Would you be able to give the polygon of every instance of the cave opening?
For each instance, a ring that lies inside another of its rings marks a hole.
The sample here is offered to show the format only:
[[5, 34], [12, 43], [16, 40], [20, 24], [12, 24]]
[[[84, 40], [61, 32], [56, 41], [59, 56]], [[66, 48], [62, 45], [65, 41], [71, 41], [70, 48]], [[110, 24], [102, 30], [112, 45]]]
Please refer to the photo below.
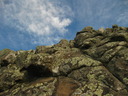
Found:
[[125, 37], [123, 36], [113, 36], [113, 38], [112, 36], [110, 40], [113, 42], [120, 41], [126, 41]]
[[5, 90], [0, 89], [0, 92], [3, 92]]
[[30, 81], [36, 80], [36, 79], [44, 77], [52, 77], [53, 75], [53, 74], [49, 69], [44, 66], [40, 65], [35, 65], [33, 64], [31, 65], [26, 68], [22, 68], [21, 70], [22, 71], [20, 72], [25, 71], [25, 75], [23, 76], [25, 76], [25, 80]]
[[5, 67], [9, 65], [9, 62], [6, 60], [2, 60], [1, 63], [1, 67]]
[[83, 49], [88, 49], [92, 46], [89, 44], [85, 44], [80, 48]]

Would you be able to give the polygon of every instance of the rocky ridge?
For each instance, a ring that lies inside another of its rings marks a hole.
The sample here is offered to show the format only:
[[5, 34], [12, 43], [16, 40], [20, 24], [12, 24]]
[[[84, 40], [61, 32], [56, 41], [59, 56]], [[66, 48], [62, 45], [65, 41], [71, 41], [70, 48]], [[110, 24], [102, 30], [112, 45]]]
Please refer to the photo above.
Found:
[[100, 28], [99, 30], [95, 30], [91, 27], [86, 27], [81, 31], [77, 33], [75, 39], [70, 41], [65, 40], [61, 40], [59, 43], [52, 46], [38, 46], [35, 50], [23, 51], [24, 50], [17, 51], [13, 51], [9, 49], [4, 49], [0, 51], [0, 96], [128, 96], [128, 27], [120, 27], [116, 25], [113, 25], [112, 28], [105, 28], [107, 29]]

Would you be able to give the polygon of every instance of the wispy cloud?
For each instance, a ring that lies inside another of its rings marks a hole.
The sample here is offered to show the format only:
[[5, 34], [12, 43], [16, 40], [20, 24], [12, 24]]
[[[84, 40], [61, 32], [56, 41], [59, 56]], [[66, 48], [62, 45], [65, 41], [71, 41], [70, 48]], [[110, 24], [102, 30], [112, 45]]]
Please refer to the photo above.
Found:
[[128, 21], [128, 11], [125, 12], [121, 14], [117, 17], [117, 22], [123, 24], [123, 25], [127, 25], [128, 24], [127, 19]]
[[85, 26], [92, 26], [96, 28], [98, 28], [102, 26], [107, 27], [111, 27], [112, 24], [118, 24], [124, 26], [124, 24], [128, 24], [126, 20], [128, 17], [128, 10], [127, 12], [128, 8], [127, 6], [128, 4], [128, 0], [72, 0], [73, 5], [72, 8], [74, 10], [77, 21], [80, 22], [79, 25], [80, 26], [84, 27]]
[[[12, 42], [10, 43], [14, 45], [18, 44], [23, 44], [20, 46], [29, 46], [29, 42], [32, 43], [30, 46], [43, 45], [41, 44], [45, 45], [52, 44], [58, 42], [61, 38], [73, 39], [74, 37], [75, 32], [79, 31], [86, 26], [92, 26], [96, 29], [100, 28], [101, 27], [105, 27], [103, 28], [110, 27], [114, 24], [118, 24], [120, 26], [127, 26], [128, 24], [127, 20], [128, 18], [128, 0], [0, 0], [0, 26], [4, 24], [3, 32], [4, 32], [6, 28], [7, 40]], [[6, 40], [3, 40], [5, 35], [1, 34], [2, 32], [0, 28], [0, 34], [2, 38], [2, 40], [0, 37], [0, 41], [5, 43]], [[16, 32], [17, 31], [16, 33], [13, 28], [17, 28]], [[12, 28], [10, 33], [10, 29], [8, 27], [8, 26]], [[19, 32], [18, 30], [20, 30], [20, 34]], [[9, 45], [8, 42], [7, 45]], [[7, 29], [6, 27], [7, 24]]]
[[[65, 28], [72, 23], [70, 22], [72, 22], [70, 18], [72, 16], [71, 14], [69, 15], [68, 13], [71, 13], [71, 9], [67, 6], [63, 4], [60, 3], [59, 0], [22, 0], [3, 0], [1, 1], [0, 2], [1, 4], [3, 9], [2, 10], [4, 11], [1, 11], [4, 16], [4, 23], [9, 26], [16, 28], [21, 31], [23, 32], [27, 32], [34, 37], [33, 43], [46, 44], [52, 44], [52, 43], [57, 41], [61, 39], [60, 38], [64, 36], [64, 35], [68, 30]], [[41, 42], [41, 41], [45, 41], [46, 42]]]

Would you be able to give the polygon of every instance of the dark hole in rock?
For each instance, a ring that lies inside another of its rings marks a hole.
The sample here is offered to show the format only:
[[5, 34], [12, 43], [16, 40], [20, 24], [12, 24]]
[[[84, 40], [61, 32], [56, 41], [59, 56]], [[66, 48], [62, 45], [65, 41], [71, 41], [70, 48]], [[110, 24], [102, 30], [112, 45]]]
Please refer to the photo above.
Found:
[[20, 72], [25, 71], [25, 78], [27, 81], [31, 81], [35, 80], [39, 78], [46, 77], [52, 77], [53, 75], [53, 74], [49, 69], [44, 66], [40, 65], [32, 65], [34, 64], [31, 65], [26, 68], [22, 68], [21, 70], [22, 71]]
[[89, 44], [85, 44], [80, 48], [83, 49], [88, 49], [92, 46]]
[[101, 33], [99, 33], [94, 36], [103, 36], [103, 34]]
[[21, 79], [19, 79], [14, 82], [18, 83], [23, 83], [23, 80]]
[[5, 67], [9, 65], [9, 62], [6, 60], [2, 60], [1, 63], [1, 67]]
[[0, 92], [3, 92], [5, 90], [0, 89]]
[[76, 35], [80, 35], [79, 34], [87, 32], [88, 31], [80, 31], [79, 33], [78, 31]]
[[116, 41], [126, 41], [125, 37], [123, 36], [113, 36], [113, 38], [112, 36], [110, 40], [113, 42]]
[[93, 96], [99, 96], [95, 94], [94, 94]]
[[[10, 89], [15, 85], [5, 85], [7, 84], [0, 86], [0, 93]], [[1, 96], [6, 96], [4, 95], [0, 95]]]

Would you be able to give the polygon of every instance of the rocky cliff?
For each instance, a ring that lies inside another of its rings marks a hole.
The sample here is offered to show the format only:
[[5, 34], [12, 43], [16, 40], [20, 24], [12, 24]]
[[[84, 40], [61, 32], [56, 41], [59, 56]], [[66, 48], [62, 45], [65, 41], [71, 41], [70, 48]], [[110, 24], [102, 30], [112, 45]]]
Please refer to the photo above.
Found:
[[65, 40], [61, 40], [59, 43], [52, 46], [38, 46], [36, 50], [22, 51], [14, 51], [6, 49], [0, 51], [0, 96], [128, 96], [128, 28], [124, 27], [120, 27], [116, 25], [114, 25], [110, 28], [95, 30], [91, 27], [86, 27], [81, 31], [77, 33], [75, 39], [70, 41]]

